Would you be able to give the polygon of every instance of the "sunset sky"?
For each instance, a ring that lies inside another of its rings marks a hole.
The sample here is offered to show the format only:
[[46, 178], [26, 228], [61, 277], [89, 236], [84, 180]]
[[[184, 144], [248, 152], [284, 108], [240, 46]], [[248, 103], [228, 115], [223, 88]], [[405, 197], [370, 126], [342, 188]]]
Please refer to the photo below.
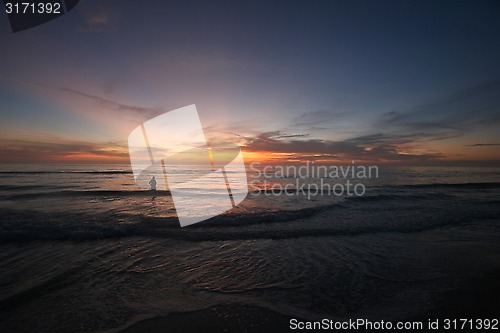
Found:
[[327, 163], [355, 161], [412, 165], [500, 165], [500, 1], [292, 1], [198, 1], [82, 1], [72, 11], [49, 23], [15, 34], [11, 32], [7, 15], [0, 14], [0, 162], [128, 163], [127, 136], [137, 125], [161, 113], [196, 103], [208, 140], [233, 141], [243, 146], [247, 160], [288, 161], [318, 160]]

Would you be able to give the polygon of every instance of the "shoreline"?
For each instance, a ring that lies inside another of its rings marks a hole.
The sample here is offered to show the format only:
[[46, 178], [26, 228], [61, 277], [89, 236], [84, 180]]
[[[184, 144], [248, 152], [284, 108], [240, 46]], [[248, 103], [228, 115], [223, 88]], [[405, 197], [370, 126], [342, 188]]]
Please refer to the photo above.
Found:
[[156, 317], [140, 321], [120, 331], [122, 333], [133, 333], [148, 332], [152, 333], [161, 332], [167, 332], [171, 333], [182, 332], [203, 332], [207, 333], [228, 332], [276, 332], [288, 329], [290, 318], [279, 313], [270, 310], [255, 306], [239, 305], [218, 305], [207, 309], [184, 313], [176, 313], [161, 317]]
[[[184, 313], [173, 314], [162, 317], [156, 317], [140, 321], [118, 332], [121, 333], [158, 332], [204, 332], [208, 333], [217, 332], [277, 332], [290, 331], [290, 319], [295, 318], [301, 321], [311, 321], [310, 319], [306, 319], [287, 316], [271, 310], [255, 306], [239, 305], [230, 306], [226, 305], [218, 305], [208, 309]], [[435, 298], [434, 309], [426, 311], [420, 315], [399, 319], [403, 321], [419, 321], [426, 325], [429, 319], [434, 320], [467, 318], [468, 319], [489, 319], [498, 318], [498, 310], [500, 306], [500, 286], [497, 282], [500, 278], [500, 269], [494, 269], [469, 279], [455, 289], [443, 293]], [[363, 314], [352, 315], [351, 319], [366, 318]], [[370, 330], [334, 330], [338, 331], [364, 332]], [[437, 330], [430, 330], [425, 327], [418, 332], [434, 332]], [[371, 321], [382, 320], [388, 321], [383, 318], [378, 319], [370, 318]], [[391, 332], [403, 332], [403, 330], [392, 329]], [[386, 330], [377, 330], [378, 333]]]

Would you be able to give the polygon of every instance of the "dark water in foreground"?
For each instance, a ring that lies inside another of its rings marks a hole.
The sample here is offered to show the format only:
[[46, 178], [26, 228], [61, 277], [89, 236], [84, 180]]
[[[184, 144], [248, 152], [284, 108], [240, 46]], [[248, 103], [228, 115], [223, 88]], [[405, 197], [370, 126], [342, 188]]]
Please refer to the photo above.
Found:
[[380, 169], [380, 179], [367, 181], [366, 195], [362, 197], [313, 196], [310, 200], [300, 195], [284, 196], [249, 195], [243, 204], [224, 215], [186, 228], [179, 228], [168, 192], [153, 194], [137, 190], [127, 169], [107, 166], [62, 167], [55, 172], [51, 168], [3, 167], [0, 176], [0, 303], [2, 332], [116, 332], [143, 319], [222, 306], [231, 307], [252, 306], [294, 317], [309, 319], [371, 318], [375, 320], [400, 320], [438, 311], [444, 297], [467, 281], [500, 268], [500, 169]]

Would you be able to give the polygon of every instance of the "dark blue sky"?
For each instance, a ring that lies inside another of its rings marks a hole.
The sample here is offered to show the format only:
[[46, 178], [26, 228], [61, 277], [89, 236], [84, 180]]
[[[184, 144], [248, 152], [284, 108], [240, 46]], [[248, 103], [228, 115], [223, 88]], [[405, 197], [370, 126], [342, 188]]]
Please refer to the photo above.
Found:
[[[82, 1], [73, 11], [47, 24], [15, 34], [11, 33], [6, 15], [0, 16], [1, 75], [0, 110], [4, 140], [28, 148], [31, 143], [43, 141], [59, 156], [64, 156], [66, 147], [53, 146], [58, 138], [69, 142], [72, 150], [92, 142], [98, 149], [123, 146], [129, 130], [139, 122], [160, 112], [191, 104], [197, 104], [204, 125], [218, 138], [238, 137], [248, 150], [299, 154], [328, 159], [375, 159], [390, 161], [436, 162], [442, 160], [498, 160], [500, 139], [500, 1], [275, 1], [271, 3], [254, 1]], [[36, 100], [27, 103], [27, 96]]]

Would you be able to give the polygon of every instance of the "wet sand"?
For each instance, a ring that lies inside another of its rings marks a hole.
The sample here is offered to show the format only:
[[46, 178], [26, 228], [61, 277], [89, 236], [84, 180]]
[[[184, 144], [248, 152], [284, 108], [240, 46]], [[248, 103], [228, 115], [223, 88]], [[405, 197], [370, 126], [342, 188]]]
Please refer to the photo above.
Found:
[[[157, 332], [265, 332], [285, 332], [294, 331], [289, 328], [291, 318], [264, 308], [248, 306], [218, 306], [210, 309], [188, 313], [174, 314], [164, 317], [160, 317], [142, 321], [122, 331], [122, 333]], [[500, 312], [500, 270], [495, 270], [486, 273], [482, 276], [471, 279], [451, 291], [436, 295], [434, 309], [418, 317], [401, 319], [407, 321], [421, 321], [425, 326], [429, 319], [458, 319], [462, 318], [473, 319], [488, 319], [499, 318]], [[364, 315], [353, 315], [352, 319], [364, 318]], [[425, 328], [418, 332], [437, 332]], [[357, 330], [361, 332], [370, 332], [366, 330]], [[385, 318], [375, 319], [370, 320], [384, 320]], [[399, 332], [394, 329], [390, 332]], [[343, 330], [334, 330], [339, 333]], [[382, 329], [376, 332], [384, 332]]]
[[218, 306], [210, 309], [188, 313], [176, 314], [142, 321], [122, 331], [123, 333], [162, 332], [167, 332], [171, 333], [180, 332], [256, 332], [280, 332], [288, 329], [289, 323], [289, 318], [280, 314], [262, 308], [249, 306]]

